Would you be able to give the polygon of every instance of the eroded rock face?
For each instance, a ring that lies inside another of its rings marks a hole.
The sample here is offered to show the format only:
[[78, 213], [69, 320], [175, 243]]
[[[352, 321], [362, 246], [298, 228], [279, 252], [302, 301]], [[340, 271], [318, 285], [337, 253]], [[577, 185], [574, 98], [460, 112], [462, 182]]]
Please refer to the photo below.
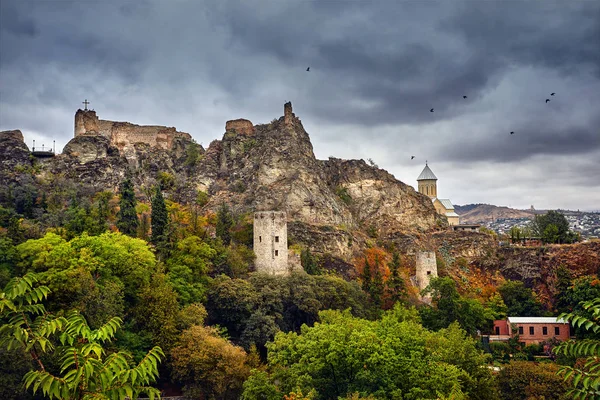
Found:
[[[32, 161], [31, 154], [29, 149], [23, 140], [23, 136], [20, 130], [0, 131], [0, 182], [5, 182], [9, 175], [16, 173], [16, 166], [29, 167], [32, 165]], [[5, 179], [1, 179], [2, 175]]]
[[[60, 176], [82, 185], [90, 185], [99, 190], [117, 190], [128, 168], [132, 168], [139, 197], [146, 199], [140, 189], [154, 184], [166, 173], [171, 176], [171, 186], [165, 188], [165, 195], [180, 203], [190, 203], [196, 200], [198, 189], [206, 192], [211, 196], [203, 211], [216, 211], [224, 203], [228, 203], [234, 212], [242, 213], [260, 211], [287, 211], [290, 234], [297, 242], [309, 245], [319, 253], [329, 253], [348, 262], [365, 246], [367, 229], [375, 229], [379, 238], [395, 237], [413, 238], [439, 228], [440, 224], [430, 200], [384, 171], [367, 165], [364, 161], [331, 159], [326, 161], [316, 160], [310, 139], [301, 122], [292, 111], [291, 104], [285, 104], [283, 116], [269, 124], [253, 126], [249, 120], [229, 121], [223, 138], [212, 142], [206, 151], [185, 137], [174, 137], [166, 148], [143, 142], [131, 143], [121, 148], [113, 142], [114, 136], [81, 134], [67, 144], [62, 154], [44, 161], [40, 175], [48, 174]], [[194, 151], [196, 156], [190, 158], [190, 146], [198, 146]], [[104, 132], [100, 123], [97, 128]]]
[[65, 146], [63, 150], [63, 154], [77, 159], [82, 164], [101, 159], [103, 159], [110, 155], [118, 154], [118, 151], [115, 147], [111, 148], [109, 139], [101, 136], [78, 136], [69, 141]]
[[24, 142], [23, 133], [19, 130], [8, 130], [4, 131], [0, 131], [0, 137], [2, 138], [6, 138]]
[[384, 170], [367, 165], [363, 160], [344, 160], [331, 158], [327, 161], [322, 161], [323, 166], [326, 173], [329, 186], [344, 198], [356, 221], [365, 226], [374, 227], [380, 235], [388, 235], [400, 231], [416, 231], [425, 232], [431, 230], [436, 223], [436, 217], [435, 210], [429, 198], [416, 191], [412, 187], [397, 180], [390, 174]]

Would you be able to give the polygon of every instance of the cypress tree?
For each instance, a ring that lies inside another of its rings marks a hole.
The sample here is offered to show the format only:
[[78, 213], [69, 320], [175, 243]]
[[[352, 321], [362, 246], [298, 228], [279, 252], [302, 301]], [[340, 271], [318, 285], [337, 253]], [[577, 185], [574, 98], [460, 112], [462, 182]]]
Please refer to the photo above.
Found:
[[388, 282], [388, 289], [390, 293], [390, 297], [393, 303], [404, 300], [406, 293], [406, 289], [404, 281], [400, 275], [399, 270], [401, 263], [399, 254], [395, 251], [392, 256], [392, 259], [388, 266], [390, 269], [390, 276]]
[[215, 229], [216, 231], [216, 236], [222, 239], [224, 245], [229, 245], [231, 241], [231, 229], [234, 223], [233, 218], [227, 205], [228, 204], [223, 204], [219, 209], [217, 215], [217, 220]]
[[380, 265], [380, 260], [376, 255], [375, 260], [374, 270], [373, 272], [372, 287], [370, 291], [371, 299], [373, 303], [377, 308], [381, 308], [382, 304], [383, 304], [384, 288], [383, 276], [381, 272]]
[[129, 236], [134, 237], [136, 236], [139, 222], [136, 210], [136, 200], [132, 180], [131, 182], [131, 177], [128, 173], [125, 179], [121, 184], [119, 188], [120, 195], [120, 199], [119, 203], [120, 209], [117, 215], [117, 220], [116, 225], [120, 232]]
[[370, 293], [372, 284], [371, 266], [370, 265], [368, 261], [367, 257], [365, 257], [365, 263], [362, 274], [361, 273], [362, 284], [362, 288], [366, 293]]
[[156, 192], [152, 200], [151, 221], [151, 228], [152, 230], [150, 240], [161, 252], [167, 241], [166, 233], [168, 222], [168, 215], [164, 199], [160, 185], [157, 185]]

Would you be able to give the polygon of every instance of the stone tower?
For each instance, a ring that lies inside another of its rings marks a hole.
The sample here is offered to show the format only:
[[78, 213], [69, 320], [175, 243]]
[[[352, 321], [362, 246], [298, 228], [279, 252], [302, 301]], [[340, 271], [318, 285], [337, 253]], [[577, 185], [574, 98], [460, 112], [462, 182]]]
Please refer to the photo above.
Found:
[[430, 279], [438, 276], [437, 271], [437, 266], [435, 252], [431, 251], [418, 251], [416, 257], [416, 284], [420, 291], [424, 289], [429, 285]]
[[99, 121], [95, 111], [89, 110], [84, 110], [78, 109], [75, 115], [74, 132], [74, 137], [85, 134], [88, 132], [93, 131], [97, 133], [99, 131], [98, 124]]
[[292, 106], [292, 102], [288, 102], [284, 104], [284, 124], [286, 125], [290, 125], [292, 124], [295, 117], [295, 114], [293, 113]]
[[272, 211], [254, 212], [254, 251], [256, 255], [256, 259], [255, 263], [257, 272], [262, 272], [274, 275], [285, 275], [289, 274], [288, 259], [287, 226], [287, 217], [286, 212]]
[[418, 185], [418, 190], [419, 192], [428, 196], [431, 198], [437, 198], [437, 177], [433, 173], [426, 163], [425, 167], [417, 179]]

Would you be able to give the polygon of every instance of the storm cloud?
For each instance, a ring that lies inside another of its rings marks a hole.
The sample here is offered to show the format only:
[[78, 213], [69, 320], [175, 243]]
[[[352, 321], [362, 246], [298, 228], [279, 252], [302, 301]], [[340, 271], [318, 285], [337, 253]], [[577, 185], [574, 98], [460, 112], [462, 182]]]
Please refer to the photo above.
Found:
[[73, 135], [73, 114], [86, 97], [101, 118], [178, 127], [205, 145], [223, 134], [225, 120], [244, 117], [261, 124], [281, 115], [283, 103], [290, 100], [310, 135], [317, 157], [371, 158], [404, 182], [413, 185], [426, 159], [438, 177], [439, 193], [457, 204], [481, 202], [518, 207], [600, 209], [600, 24], [600, 3], [591, 1], [434, 2], [244, 1], [169, 2], [157, 0], [133, 2], [101, 1], [29, 1], [3, 0], [0, 4], [0, 129], [22, 129], [29, 145], [34, 138], [44, 144], [56, 139], [59, 150]]

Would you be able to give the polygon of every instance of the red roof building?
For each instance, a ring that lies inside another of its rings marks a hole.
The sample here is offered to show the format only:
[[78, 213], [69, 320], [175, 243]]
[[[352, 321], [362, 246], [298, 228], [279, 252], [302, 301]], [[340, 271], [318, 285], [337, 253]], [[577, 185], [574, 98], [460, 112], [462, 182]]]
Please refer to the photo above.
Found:
[[570, 339], [570, 324], [564, 320], [560, 320], [555, 317], [509, 317], [505, 320], [498, 320], [494, 321], [494, 330], [492, 335], [490, 335], [490, 342], [499, 341], [507, 341], [514, 335], [518, 334], [520, 342], [526, 345], [531, 344], [538, 344], [549, 339], [555, 338], [560, 341], [564, 341]]

